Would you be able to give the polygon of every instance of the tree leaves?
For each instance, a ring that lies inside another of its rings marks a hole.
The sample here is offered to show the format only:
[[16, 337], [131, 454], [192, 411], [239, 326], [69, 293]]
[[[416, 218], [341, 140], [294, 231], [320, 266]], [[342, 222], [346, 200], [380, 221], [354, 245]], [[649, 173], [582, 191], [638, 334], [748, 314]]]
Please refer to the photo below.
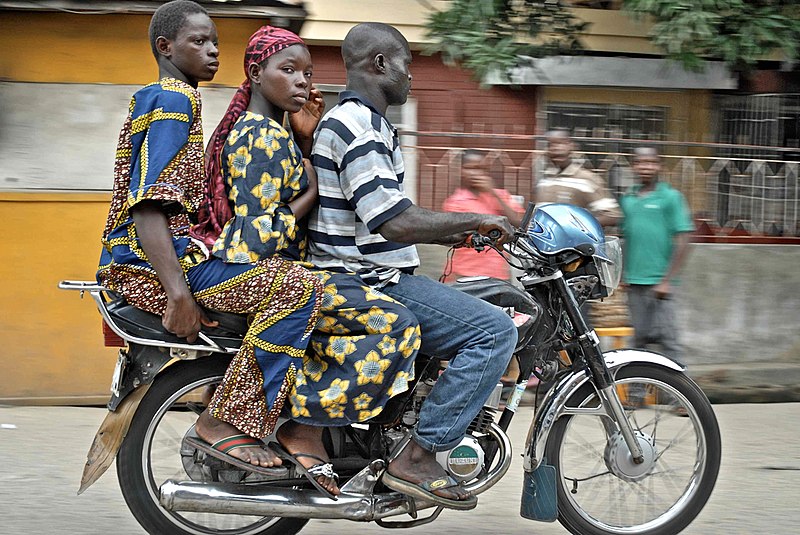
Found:
[[654, 22], [650, 35], [652, 42], [666, 52], [668, 56], [681, 62], [688, 68], [696, 70], [702, 69], [705, 59], [724, 60], [733, 70], [746, 71], [752, 69], [757, 63], [775, 51], [780, 51], [788, 61], [798, 58], [798, 42], [800, 38], [800, 7], [795, 0], [701, 0], [693, 2], [682, 0], [625, 0], [624, 8], [635, 15], [649, 15]]
[[460, 65], [472, 71], [478, 79], [483, 80], [491, 71], [507, 78], [511, 70], [526, 61], [524, 57], [540, 57], [577, 51], [582, 48], [578, 35], [587, 28], [588, 24], [575, 18], [570, 11], [562, 8], [556, 0], [453, 0], [446, 10], [435, 12], [429, 19], [427, 26], [427, 37], [434, 42], [425, 49], [426, 53], [441, 53], [445, 62]]
[[[690, 70], [702, 70], [707, 58], [725, 61], [734, 70], [745, 71], [754, 67], [758, 61], [779, 50], [788, 61], [796, 60], [800, 51], [800, 3], [796, 0], [624, 0], [624, 9], [635, 18], [650, 18], [653, 23], [650, 40], [669, 57], [678, 61]], [[507, 79], [511, 70], [534, 58], [563, 54], [573, 54], [583, 49], [579, 36], [588, 29], [589, 24], [576, 18], [571, 10], [562, 6], [558, 0], [452, 0], [446, 9], [432, 14], [427, 23], [427, 37], [434, 41], [424, 49], [426, 53], [441, 53], [445, 62], [460, 65], [472, 71], [477, 79], [484, 80], [491, 71]]]

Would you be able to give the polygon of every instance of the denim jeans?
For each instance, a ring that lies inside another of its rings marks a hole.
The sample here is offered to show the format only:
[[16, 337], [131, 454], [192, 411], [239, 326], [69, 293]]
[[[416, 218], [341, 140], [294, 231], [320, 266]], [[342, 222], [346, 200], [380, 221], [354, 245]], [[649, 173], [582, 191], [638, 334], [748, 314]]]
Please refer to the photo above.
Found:
[[424, 449], [434, 452], [447, 450], [457, 445], [465, 434], [469, 425], [493, 390], [511, 358], [517, 339], [516, 327], [506, 313], [494, 306], [426, 277], [403, 274], [397, 284], [388, 284], [382, 291], [405, 305], [416, 317], [420, 324], [422, 341], [420, 353], [450, 361], [449, 365], [437, 381], [430, 394], [423, 404], [414, 439]]

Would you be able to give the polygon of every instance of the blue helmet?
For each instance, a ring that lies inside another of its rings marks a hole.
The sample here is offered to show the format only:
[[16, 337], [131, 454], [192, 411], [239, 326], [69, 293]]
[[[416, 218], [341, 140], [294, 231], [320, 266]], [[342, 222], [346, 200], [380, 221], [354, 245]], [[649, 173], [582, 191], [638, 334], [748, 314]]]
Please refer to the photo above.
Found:
[[588, 246], [592, 246], [591, 253], [603, 255], [603, 245], [605, 238], [602, 227], [589, 211], [583, 208], [568, 204], [553, 203], [537, 206], [527, 230], [529, 241], [543, 254], [553, 254], [568, 250], [573, 250], [586, 254]]

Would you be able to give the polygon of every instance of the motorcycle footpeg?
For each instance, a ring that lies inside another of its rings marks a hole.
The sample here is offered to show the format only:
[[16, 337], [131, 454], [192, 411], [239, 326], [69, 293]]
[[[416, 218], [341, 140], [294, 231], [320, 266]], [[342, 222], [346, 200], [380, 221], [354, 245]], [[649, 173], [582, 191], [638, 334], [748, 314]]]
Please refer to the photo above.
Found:
[[546, 522], [554, 522], [558, 517], [556, 483], [556, 470], [554, 466], [542, 462], [533, 472], [525, 472], [523, 483], [523, 490], [521, 499], [520, 514], [523, 518]]

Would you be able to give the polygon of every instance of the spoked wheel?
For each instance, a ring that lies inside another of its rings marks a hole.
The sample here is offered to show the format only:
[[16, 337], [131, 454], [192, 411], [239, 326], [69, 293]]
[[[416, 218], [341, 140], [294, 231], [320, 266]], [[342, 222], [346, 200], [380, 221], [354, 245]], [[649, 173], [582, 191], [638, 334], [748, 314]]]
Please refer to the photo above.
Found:
[[[646, 535], [672, 535], [680, 532], [699, 514], [713, 490], [720, 466], [721, 448], [719, 428], [709, 401], [697, 385], [682, 373], [662, 368], [631, 365], [620, 370], [616, 375], [617, 390], [644, 453], [645, 463], [633, 464], [627, 445], [607, 418], [588, 415], [572, 415], [559, 418], [550, 434], [546, 448], [547, 461], [556, 466], [559, 520], [571, 533], [583, 535], [629, 534]], [[599, 401], [593, 388], [587, 384], [567, 403], [571, 407], [598, 407]]]
[[230, 481], [250, 480], [253, 476], [238, 470], [225, 469], [225, 465], [194, 463], [192, 451], [187, 451], [183, 439], [203, 409], [204, 392], [208, 387], [219, 383], [230, 361], [222, 357], [211, 357], [177, 363], [158, 376], [143, 399], [134, 417], [129, 431], [117, 456], [117, 472], [122, 493], [133, 515], [150, 534], [169, 535], [294, 535], [307, 523], [307, 519], [300, 519], [167, 511], [159, 503], [159, 488], [168, 479], [179, 481], [207, 481], [211, 479]]

